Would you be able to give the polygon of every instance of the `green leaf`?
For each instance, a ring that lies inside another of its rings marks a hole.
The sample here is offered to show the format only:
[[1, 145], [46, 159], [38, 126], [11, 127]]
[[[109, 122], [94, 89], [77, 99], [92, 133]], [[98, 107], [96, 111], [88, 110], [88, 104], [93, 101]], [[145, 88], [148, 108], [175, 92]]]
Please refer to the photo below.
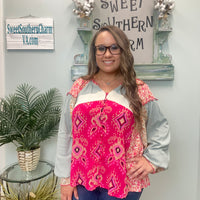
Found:
[[53, 88], [44, 93], [40, 93], [36, 88], [27, 84], [22, 84], [17, 87], [16, 93], [8, 96], [0, 100], [0, 146], [12, 142], [18, 144], [20, 149], [29, 150], [36, 147], [40, 145], [41, 142], [52, 137], [57, 133], [61, 110], [62, 98], [59, 92], [56, 88]]

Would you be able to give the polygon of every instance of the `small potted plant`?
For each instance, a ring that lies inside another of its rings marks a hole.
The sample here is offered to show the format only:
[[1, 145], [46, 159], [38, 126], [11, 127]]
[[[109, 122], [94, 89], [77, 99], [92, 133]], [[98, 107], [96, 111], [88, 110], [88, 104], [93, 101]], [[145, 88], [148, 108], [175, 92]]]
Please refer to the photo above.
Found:
[[30, 171], [34, 170], [37, 166], [39, 160], [40, 154], [40, 143], [45, 140], [53, 136], [57, 133], [58, 125], [60, 117], [62, 99], [61, 95], [57, 89], [53, 88], [44, 93], [40, 93], [40, 91], [34, 87], [27, 84], [23, 84], [18, 86], [16, 92], [4, 98], [0, 98], [0, 146], [8, 143], [12, 143], [16, 145], [18, 154], [18, 158], [19, 164], [22, 170], [26, 171]]

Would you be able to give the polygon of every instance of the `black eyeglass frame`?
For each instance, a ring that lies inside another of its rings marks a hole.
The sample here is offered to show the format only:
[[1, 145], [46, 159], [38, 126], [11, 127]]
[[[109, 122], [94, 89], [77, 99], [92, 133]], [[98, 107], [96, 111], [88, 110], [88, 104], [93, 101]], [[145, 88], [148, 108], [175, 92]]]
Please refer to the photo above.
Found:
[[[117, 55], [121, 54], [121, 47], [120, 46], [116, 44], [113, 44], [109, 46], [102, 45], [98, 45], [94, 47], [95, 51], [95, 55], [99, 56], [103, 56], [107, 51], [107, 48], [112, 55]], [[105, 48], [104, 53], [100, 54], [97, 54], [96, 52], [98, 47], [104, 47]], [[112, 53], [111, 48], [112, 47], [114, 46], [117, 46], [119, 49], [120, 50], [119, 53]]]

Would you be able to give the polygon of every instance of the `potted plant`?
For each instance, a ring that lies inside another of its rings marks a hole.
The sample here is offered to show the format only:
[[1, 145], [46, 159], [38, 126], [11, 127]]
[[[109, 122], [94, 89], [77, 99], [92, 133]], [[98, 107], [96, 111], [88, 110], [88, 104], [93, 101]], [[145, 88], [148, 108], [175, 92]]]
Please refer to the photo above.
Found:
[[57, 133], [58, 125], [60, 118], [61, 107], [62, 98], [59, 92], [56, 88], [53, 88], [44, 93], [40, 93], [40, 91], [34, 87], [27, 84], [20, 84], [17, 88], [15, 93], [8, 96], [0, 99], [0, 146], [9, 143], [13, 143], [17, 146], [19, 164], [22, 169], [26, 171], [31, 171], [35, 169], [39, 160], [40, 154], [40, 143], [45, 140], [53, 136]]

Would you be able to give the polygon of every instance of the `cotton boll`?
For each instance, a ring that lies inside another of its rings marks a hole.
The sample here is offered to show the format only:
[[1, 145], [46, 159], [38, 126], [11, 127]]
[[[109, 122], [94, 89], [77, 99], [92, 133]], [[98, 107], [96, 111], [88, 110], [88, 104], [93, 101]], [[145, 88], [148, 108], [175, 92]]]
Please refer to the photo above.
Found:
[[90, 12], [85, 12], [85, 15], [88, 17], [90, 14]]
[[171, 10], [174, 9], [175, 5], [173, 3], [170, 7]]
[[160, 13], [159, 16], [160, 19], [164, 17], [164, 14], [162, 13]]
[[74, 10], [75, 15], [76, 14], [79, 14], [79, 11], [78, 10]]
[[160, 5], [158, 2], [155, 6], [155, 9], [159, 9]]
[[84, 6], [85, 6], [89, 8], [90, 7], [92, 6], [88, 3], [86, 2], [85, 1]]
[[90, 8], [86, 6], [83, 6], [83, 10], [88, 11], [89, 11]]
[[165, 10], [165, 7], [163, 7], [159, 10], [162, 12], [166, 11]]

